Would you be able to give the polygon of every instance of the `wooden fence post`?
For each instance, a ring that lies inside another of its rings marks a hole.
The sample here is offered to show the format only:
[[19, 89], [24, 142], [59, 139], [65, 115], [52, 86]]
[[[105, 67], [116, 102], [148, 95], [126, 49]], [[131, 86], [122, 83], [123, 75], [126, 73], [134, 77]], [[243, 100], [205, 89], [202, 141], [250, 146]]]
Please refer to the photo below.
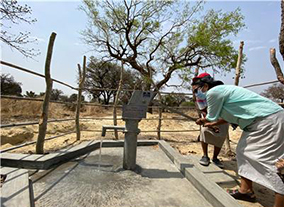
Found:
[[[196, 101], [196, 97], [194, 92], [192, 89], [192, 95], [193, 101], [195, 105], [195, 108], [198, 114], [198, 117], [201, 118], [202, 116], [201, 117], [201, 112], [198, 106]], [[199, 66], [198, 66], [195, 68], [194, 77], [198, 76], [199, 72]], [[198, 143], [200, 140], [200, 133], [197, 138]], [[199, 125], [199, 130], [201, 133], [201, 125]]]
[[[117, 106], [119, 97], [122, 87], [123, 72], [124, 70], [124, 63], [125, 62], [121, 61], [121, 66], [120, 79], [118, 88], [115, 98], [113, 110], [113, 118], [114, 126], [117, 126]], [[115, 128], [114, 131], [115, 139], [116, 139], [120, 138], [118, 136], [118, 132]]]
[[161, 138], [161, 133], [162, 119], [162, 115], [163, 107], [162, 109], [159, 105], [158, 111], [159, 113], [159, 117], [157, 129], [158, 133], [157, 131], [158, 140], [162, 139]]
[[[243, 54], [243, 49], [244, 43], [242, 40], [240, 43], [238, 57], [236, 69], [235, 76], [235, 85], [238, 86], [239, 82], [240, 75], [241, 71], [241, 66]], [[229, 130], [228, 132], [228, 136], [226, 137], [225, 142], [226, 154], [229, 156], [234, 156], [235, 154], [231, 149], [229, 137]]]
[[[159, 117], [157, 129], [157, 135], [159, 141], [161, 138], [161, 134], [162, 118], [162, 112], [164, 108], [160, 105], [158, 108]], [[162, 103], [162, 96], [160, 92], [158, 91], [157, 91], [160, 103]]]
[[279, 42], [279, 49], [282, 56], [284, 62], [284, 0], [281, 0], [281, 25], [280, 29]]
[[275, 70], [277, 78], [283, 85], [284, 83], [284, 77], [282, 72], [281, 69], [280, 65], [276, 57], [275, 52], [275, 48], [271, 48], [270, 51], [270, 57], [271, 63], [273, 66]]
[[236, 69], [235, 76], [235, 85], [238, 86], [239, 84], [240, 72], [242, 60], [243, 54], [243, 49], [244, 43], [242, 40], [240, 43], [238, 57]]
[[81, 71], [81, 69], [80, 64], [78, 64], [79, 82], [78, 95], [77, 99], [76, 114], [75, 120], [76, 128], [76, 132], [77, 140], [80, 140], [81, 135], [80, 130], [80, 123], [79, 118], [80, 120], [80, 114], [82, 95], [82, 89], [84, 86], [85, 79], [86, 73], [86, 56], [84, 56], [83, 59], [83, 71]]
[[56, 35], [57, 34], [53, 32], [50, 37], [49, 41], [48, 48], [45, 65], [45, 71], [46, 89], [44, 99], [42, 107], [42, 113], [41, 117], [39, 121], [39, 131], [36, 146], [36, 153], [39, 154], [43, 154], [44, 152], [44, 141], [46, 133], [48, 116], [49, 102], [52, 89], [52, 81], [50, 73], [50, 65], [52, 57], [53, 48]]

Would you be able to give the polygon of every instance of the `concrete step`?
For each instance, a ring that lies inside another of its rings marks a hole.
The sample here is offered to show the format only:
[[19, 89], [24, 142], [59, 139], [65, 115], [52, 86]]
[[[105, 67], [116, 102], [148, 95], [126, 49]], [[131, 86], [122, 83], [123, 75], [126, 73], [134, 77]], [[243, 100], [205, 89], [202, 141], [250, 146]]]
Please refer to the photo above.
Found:
[[[213, 165], [213, 169], [208, 168], [201, 170], [198, 157], [197, 159], [193, 157], [189, 156], [185, 156], [181, 155], [178, 151], [174, 150], [169, 144], [164, 141], [160, 141], [159, 144], [160, 147], [165, 153], [168, 157], [176, 166], [183, 174], [206, 199], [212, 206], [221, 207], [241, 207], [241, 205], [220, 186], [228, 185], [232, 180], [224, 180], [229, 178], [227, 177], [223, 177], [223, 173], [221, 169], [217, 167], [217, 170]], [[219, 172], [218, 179], [214, 179], [205, 174], [210, 172]], [[224, 178], [220, 179], [220, 177], [221, 176]]]
[[32, 184], [30, 180], [29, 179], [29, 175], [27, 170], [15, 168], [4, 167], [0, 169], [0, 173], [6, 175], [8, 175], [7, 176], [1, 188], [1, 206], [6, 207], [34, 207]]
[[190, 160], [193, 165], [202, 172], [203, 172], [205, 176], [223, 188], [231, 188], [236, 187], [238, 183], [237, 182], [232, 176], [227, 173], [222, 169], [217, 166], [211, 162], [209, 166], [204, 166], [199, 164], [199, 160], [201, 159], [201, 156], [195, 155], [187, 155], [183, 156]]

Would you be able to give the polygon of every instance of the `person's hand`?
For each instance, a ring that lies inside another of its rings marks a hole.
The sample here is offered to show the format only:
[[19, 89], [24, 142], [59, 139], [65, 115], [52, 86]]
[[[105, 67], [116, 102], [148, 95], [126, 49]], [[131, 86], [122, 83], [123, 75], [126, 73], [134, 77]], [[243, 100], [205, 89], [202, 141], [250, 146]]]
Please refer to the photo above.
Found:
[[211, 127], [215, 126], [215, 123], [213, 122], [208, 122], [204, 124], [204, 127]]
[[280, 159], [275, 163], [275, 165], [280, 172], [282, 170], [284, 174], [284, 158]]
[[220, 131], [219, 127], [216, 126], [216, 122], [208, 122], [204, 124], [204, 127], [208, 127], [208, 128], [216, 133], [219, 133]]
[[204, 123], [204, 119], [202, 118], [200, 118], [196, 120], [196, 124], [199, 125], [203, 125]]
[[220, 131], [219, 127], [215, 126], [210, 127], [208, 128], [210, 129], [214, 132], [217, 133], [221, 132]]

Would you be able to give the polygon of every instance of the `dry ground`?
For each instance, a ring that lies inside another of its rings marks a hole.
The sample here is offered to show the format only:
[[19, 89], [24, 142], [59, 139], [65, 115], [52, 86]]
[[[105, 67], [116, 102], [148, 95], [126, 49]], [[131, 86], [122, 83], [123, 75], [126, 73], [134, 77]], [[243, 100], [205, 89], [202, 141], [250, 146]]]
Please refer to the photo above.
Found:
[[[162, 114], [164, 118], [172, 118], [162, 122], [162, 130], [197, 130], [190, 132], [177, 132], [161, 133], [162, 139], [166, 140], [170, 145], [178, 150], [182, 154], [196, 154], [201, 156], [202, 152], [200, 144], [197, 140], [199, 127], [194, 122], [181, 120], [173, 120], [177, 117], [182, 118], [175, 114], [166, 112]], [[15, 123], [33, 121], [38, 121], [41, 107], [41, 102], [1, 99], [1, 120], [2, 124], [11, 123]], [[3, 149], [29, 141], [37, 140], [38, 125], [31, 125], [25, 126], [1, 129], [1, 149]], [[101, 132], [91, 132], [83, 131], [81, 137], [81, 141], [76, 141], [76, 134], [74, 133], [45, 142], [45, 151], [50, 152], [55, 151], [61, 148], [72, 146], [86, 140], [97, 140], [101, 139]], [[259, 185], [254, 185], [255, 192], [257, 197], [257, 203], [240, 202], [243, 206], [250, 207], [273, 207], [273, 192]], [[74, 121], [68, 121], [66, 122], [49, 123], [47, 130], [47, 137], [49, 137], [75, 130]], [[82, 110], [81, 117], [91, 117], [112, 118], [112, 110], [109, 108], [89, 106], [85, 106]], [[155, 132], [142, 133], [144, 131], [153, 131], [157, 129], [158, 120], [143, 120], [138, 124], [141, 132], [138, 139], [158, 139]], [[49, 115], [50, 119], [70, 118], [74, 118], [74, 111], [70, 111], [69, 108], [61, 104], [57, 104], [51, 103]], [[239, 181], [237, 174], [237, 165], [234, 157], [228, 157], [225, 153], [224, 146], [219, 156], [224, 161], [225, 171], [234, 177]], [[95, 120], [81, 120], [81, 129], [86, 130], [96, 130], [100, 131], [103, 125], [113, 125], [112, 120], [106, 120], [99, 119]], [[230, 130], [230, 144], [234, 152], [242, 130], [238, 129], [234, 131]], [[29, 146], [17, 149], [11, 152], [24, 153], [35, 153], [35, 145]], [[105, 139], [114, 139], [114, 134], [108, 131]], [[158, 118], [158, 114], [154, 112], [153, 114], [147, 114], [147, 118]], [[194, 111], [183, 111], [192, 116], [198, 116]], [[209, 154], [212, 155], [213, 148], [209, 146]], [[123, 134], [119, 132], [119, 139], [123, 139]], [[119, 121], [118, 125], [124, 125], [124, 121]]]

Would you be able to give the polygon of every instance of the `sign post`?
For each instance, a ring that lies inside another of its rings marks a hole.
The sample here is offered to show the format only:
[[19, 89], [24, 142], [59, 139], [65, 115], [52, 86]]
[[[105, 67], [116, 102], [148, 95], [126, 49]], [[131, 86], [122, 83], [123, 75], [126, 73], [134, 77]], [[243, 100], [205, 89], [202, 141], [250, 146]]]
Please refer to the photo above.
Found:
[[125, 134], [124, 148], [123, 159], [123, 168], [127, 170], [134, 170], [136, 167], [137, 144], [137, 136], [140, 132], [138, 125], [142, 118], [146, 118], [147, 110], [148, 106], [150, 102], [154, 97], [154, 93], [150, 91], [134, 91], [130, 100], [127, 105], [123, 105], [122, 114], [122, 118], [125, 122], [125, 127], [119, 126], [102, 126], [102, 136], [105, 136], [107, 129], [111, 129], [122, 130]]
[[150, 102], [154, 96], [154, 93], [149, 91], [134, 91], [130, 100], [128, 104], [123, 106], [122, 117], [123, 119], [126, 123], [125, 134], [124, 149], [123, 168], [129, 170], [134, 170], [136, 166], [137, 144], [137, 136], [140, 132], [138, 125], [142, 118], [146, 118], [147, 110], [148, 106]]

